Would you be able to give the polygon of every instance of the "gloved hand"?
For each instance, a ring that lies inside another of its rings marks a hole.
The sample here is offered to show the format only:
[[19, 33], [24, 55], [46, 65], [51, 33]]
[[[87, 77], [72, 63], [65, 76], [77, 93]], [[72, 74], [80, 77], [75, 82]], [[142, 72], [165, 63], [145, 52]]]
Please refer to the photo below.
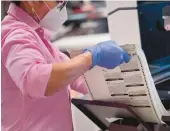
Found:
[[116, 67], [117, 66], [118, 66], [124, 62], [129, 62], [130, 58], [130, 57], [122, 48], [117, 45], [116, 44], [115, 42], [111, 41], [106, 41], [101, 43], [100, 43], [95, 46], [84, 50], [84, 52], [89, 51], [92, 53], [92, 65], [91, 69], [92, 68], [97, 65], [101, 67], [107, 68], [108, 69], [112, 69]]

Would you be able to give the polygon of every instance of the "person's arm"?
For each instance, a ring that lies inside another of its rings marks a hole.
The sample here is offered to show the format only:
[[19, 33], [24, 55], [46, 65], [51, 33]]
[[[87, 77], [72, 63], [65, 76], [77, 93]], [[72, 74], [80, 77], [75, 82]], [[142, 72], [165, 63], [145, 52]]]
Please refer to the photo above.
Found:
[[14, 82], [23, 94], [32, 97], [42, 97], [51, 95], [63, 88], [67, 85], [70, 84], [81, 75], [90, 68], [92, 61], [92, 57], [90, 52], [85, 53], [73, 59], [66, 62], [51, 64], [46, 61], [43, 53], [39, 48], [40, 44], [37, 43], [37, 41], [33, 35], [29, 32], [22, 29], [18, 29], [18, 30], [13, 31], [5, 40], [2, 44], [1, 55], [2, 53], [2, 62], [6, 68], [10, 76]]
[[59, 63], [53, 64], [52, 69], [51, 76], [48, 82], [48, 83], [45, 94], [47, 96], [51, 95], [57, 91], [61, 89], [67, 85], [71, 83], [83, 74], [88, 70], [89, 70], [92, 64], [92, 54], [90, 52], [86, 52], [86, 53], [80, 55], [68, 61], [61, 63]]
[[125, 62], [129, 62], [130, 58], [128, 54], [121, 48], [115, 43], [112, 41], [105, 41], [93, 47], [88, 48], [90, 49], [85, 49], [83, 54], [79, 55], [80, 56], [75, 57], [69, 61], [62, 63], [58, 63], [53, 65], [52, 70], [51, 76], [49, 82], [48, 80], [48, 84], [45, 95], [51, 95], [58, 90], [62, 88], [71, 83], [91, 68], [92, 68], [97, 65], [103, 67], [110, 69], [112, 69], [121, 64]]
[[96, 65], [110, 69], [112, 69], [124, 62], [128, 62], [130, 59], [127, 53], [119, 47], [112, 41], [107, 41], [88, 49], [82, 54], [68, 61], [54, 64], [48, 64], [43, 53], [39, 48], [40, 45], [32, 33], [21, 29], [19, 29], [12, 32], [6, 39], [2, 41], [2, 50], [1, 48], [2, 56], [2, 60], [9, 74], [14, 82], [21, 91], [24, 94], [28, 95], [32, 97], [43, 97], [44, 95], [48, 96], [53, 94], [63, 88], [67, 85], [70, 84], [88, 70]]
[[[83, 75], [81, 76], [77, 79], [73, 81], [70, 85], [71, 90], [73, 90], [80, 93], [86, 95], [84, 94], [88, 94], [88, 88], [84, 78]], [[63, 53], [61, 51], [60, 54], [60, 59], [63, 61], [69, 61], [70, 59], [70, 57], [69, 57]]]

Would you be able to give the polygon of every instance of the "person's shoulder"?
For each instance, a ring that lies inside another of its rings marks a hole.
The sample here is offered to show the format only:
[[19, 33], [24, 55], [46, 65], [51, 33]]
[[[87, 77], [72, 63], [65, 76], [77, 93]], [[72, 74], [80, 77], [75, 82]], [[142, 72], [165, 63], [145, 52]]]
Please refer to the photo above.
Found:
[[19, 21], [14, 18], [9, 16], [8, 14], [2, 21], [1, 24], [1, 35], [2, 39], [6, 37], [10, 34], [14, 32], [21, 32], [25, 34], [32, 33], [33, 33], [33, 32], [29, 26], [23, 22]]
[[[35, 35], [35, 31], [30, 27], [26, 24], [22, 22], [16, 20], [15, 18], [11, 17], [11, 18], [7, 16], [2, 22], [1, 25], [1, 49], [4, 49], [4, 47], [12, 46], [20, 43], [24, 43], [25, 41], [30, 42], [28, 41], [32, 42], [37, 43], [37, 36]], [[14, 44], [11, 44], [12, 43]]]

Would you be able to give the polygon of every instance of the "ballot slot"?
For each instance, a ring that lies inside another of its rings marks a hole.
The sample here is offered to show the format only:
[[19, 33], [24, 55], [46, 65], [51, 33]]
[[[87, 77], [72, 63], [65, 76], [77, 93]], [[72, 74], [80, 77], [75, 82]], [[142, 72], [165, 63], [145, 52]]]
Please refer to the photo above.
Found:
[[[121, 120], [123, 124], [123, 122], [127, 119], [124, 118], [133, 119], [138, 123], [141, 120], [138, 120], [139, 117], [136, 117], [135, 119], [135, 115], [132, 114], [134, 113], [129, 112], [127, 108], [128, 106], [124, 104], [120, 104], [116, 103], [108, 102], [101, 101], [91, 100], [86, 96], [85, 96], [80, 99], [72, 99], [72, 103], [79, 109], [93, 122], [103, 130], [104, 130], [108, 129], [112, 122], [113, 123], [117, 123], [117, 121]], [[136, 120], [137, 119], [137, 122]]]
[[105, 130], [110, 129], [110, 127], [114, 124], [115, 124], [121, 128], [127, 125], [129, 126], [127, 127], [132, 127], [137, 129], [136, 127], [140, 124], [144, 125], [142, 126], [144, 127], [150, 131], [153, 131], [151, 126], [147, 123], [142, 120], [139, 115], [138, 115], [126, 104], [117, 103], [111, 102], [107, 102], [96, 100], [91, 100], [86, 96], [80, 99], [72, 99], [72, 103], [79, 109], [93, 122], [104, 131]]

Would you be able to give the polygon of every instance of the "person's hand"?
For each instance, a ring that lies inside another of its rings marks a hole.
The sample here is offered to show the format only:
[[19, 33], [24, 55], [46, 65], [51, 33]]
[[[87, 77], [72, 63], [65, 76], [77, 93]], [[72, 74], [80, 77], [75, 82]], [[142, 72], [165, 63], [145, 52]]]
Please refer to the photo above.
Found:
[[126, 51], [125, 51], [114, 42], [112, 41], [106, 41], [101, 43], [100, 43], [95, 46], [84, 50], [84, 52], [89, 51], [92, 53], [92, 68], [97, 65], [101, 67], [107, 68], [108, 69], [112, 69], [121, 64], [125, 62], [129, 62], [130, 58], [130, 57], [127, 53]]

